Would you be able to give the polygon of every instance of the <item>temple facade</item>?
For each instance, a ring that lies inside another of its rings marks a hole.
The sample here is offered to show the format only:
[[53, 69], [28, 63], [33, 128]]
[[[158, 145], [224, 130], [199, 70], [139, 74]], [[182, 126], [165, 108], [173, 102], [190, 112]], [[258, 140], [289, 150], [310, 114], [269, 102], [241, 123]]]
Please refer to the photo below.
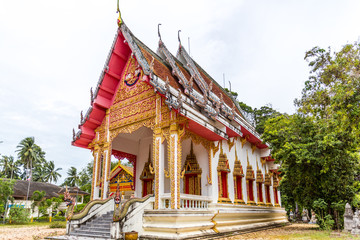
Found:
[[[72, 145], [92, 150], [94, 160], [91, 199], [96, 200], [107, 199], [116, 191], [115, 187], [120, 175], [110, 169], [111, 159], [127, 160], [133, 164], [132, 174], [128, 174], [130, 168], [122, 169], [122, 178], [131, 177], [121, 186], [133, 191], [133, 197], [139, 199], [147, 197], [143, 210], [131, 216], [142, 224], [132, 225], [130, 215], [117, 232], [136, 230], [144, 239], [158, 238], [178, 239], [222, 232], [236, 231], [275, 225], [286, 221], [285, 213], [280, 200], [278, 166], [272, 158], [267, 144], [263, 143], [260, 136], [246, 119], [236, 100], [230, 95], [189, 56], [180, 41], [176, 56], [167, 49], [159, 33], [159, 46], [155, 53], [133, 35], [124, 22], [120, 21], [119, 27], [108, 57], [96, 88], [91, 93], [91, 106], [85, 115], [81, 114], [81, 121], [78, 132], [74, 132]], [[140, 202], [136, 209], [142, 209]]]

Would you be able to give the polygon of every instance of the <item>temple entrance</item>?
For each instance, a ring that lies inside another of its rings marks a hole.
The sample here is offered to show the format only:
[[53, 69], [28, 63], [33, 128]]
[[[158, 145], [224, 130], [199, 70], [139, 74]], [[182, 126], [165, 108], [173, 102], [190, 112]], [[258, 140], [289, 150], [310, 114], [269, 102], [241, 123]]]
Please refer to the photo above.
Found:
[[131, 167], [128, 167], [129, 171], [132, 171], [133, 178], [133, 182], [132, 186], [131, 193], [134, 197], [140, 197], [148, 195], [154, 193], [153, 188], [154, 174], [151, 170], [152, 166], [150, 151], [149, 151], [152, 147], [153, 133], [151, 129], [144, 127], [140, 127], [140, 128], [130, 133], [120, 133], [116, 136], [112, 142], [112, 154], [120, 163], [127, 162], [131, 164]]

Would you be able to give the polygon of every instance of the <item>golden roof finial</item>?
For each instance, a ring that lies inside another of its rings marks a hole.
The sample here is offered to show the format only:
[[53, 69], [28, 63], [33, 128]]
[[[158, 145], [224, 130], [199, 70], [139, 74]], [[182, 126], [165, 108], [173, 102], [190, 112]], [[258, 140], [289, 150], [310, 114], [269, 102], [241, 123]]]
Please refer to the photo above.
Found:
[[121, 13], [119, 7], [119, 0], [117, 0], [117, 13], [119, 13], [119, 16], [117, 20], [118, 24], [119, 28], [123, 22], [121, 17]]

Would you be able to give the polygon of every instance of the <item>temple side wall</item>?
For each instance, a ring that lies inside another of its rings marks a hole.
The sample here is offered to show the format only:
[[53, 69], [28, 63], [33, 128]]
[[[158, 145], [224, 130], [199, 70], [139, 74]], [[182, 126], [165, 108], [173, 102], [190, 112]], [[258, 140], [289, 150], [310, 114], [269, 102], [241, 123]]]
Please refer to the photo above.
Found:
[[[250, 166], [251, 165], [255, 175], [255, 180], [257, 176], [257, 169], [260, 169], [265, 179], [265, 173], [269, 173], [269, 170], [276, 168], [273, 162], [267, 162], [264, 164], [261, 163], [261, 157], [268, 156], [270, 150], [266, 149], [262, 150], [257, 148], [253, 151], [251, 143], [247, 142], [242, 146], [238, 136], [238, 138], [229, 152], [229, 145], [227, 141], [223, 140], [222, 145], [223, 153], [226, 154], [229, 163], [230, 171], [227, 175], [228, 193], [229, 198], [233, 203], [235, 198], [233, 174], [235, 161], [235, 148], [236, 146], [237, 157], [240, 161], [244, 173], [244, 177], [242, 179], [242, 189], [243, 199], [247, 204], [247, 197], [246, 174], [246, 170], [249, 162]], [[212, 192], [211, 196], [214, 203], [218, 202], [219, 195], [218, 178], [218, 174], [217, 170], [220, 152], [220, 148], [212, 159], [211, 168], [212, 166], [212, 184], [209, 188], [209, 192]], [[256, 179], [253, 183], [254, 202], [258, 203], [259, 199], [258, 199]], [[271, 176], [270, 197], [273, 206], [275, 202], [273, 187], [273, 179]], [[262, 189], [263, 203], [266, 203], [265, 185], [262, 182]], [[279, 203], [281, 206], [280, 197], [280, 193], [278, 190], [277, 194], [278, 194]], [[217, 142], [214, 143], [217, 145]]]

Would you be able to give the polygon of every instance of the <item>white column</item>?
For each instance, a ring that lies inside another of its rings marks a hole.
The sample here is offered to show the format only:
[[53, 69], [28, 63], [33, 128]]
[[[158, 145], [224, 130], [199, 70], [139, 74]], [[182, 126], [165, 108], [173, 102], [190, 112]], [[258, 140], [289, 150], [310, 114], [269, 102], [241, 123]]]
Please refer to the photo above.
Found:
[[104, 153], [105, 158], [104, 159], [104, 168], [103, 181], [103, 185], [102, 190], [103, 188], [102, 195], [102, 199], [106, 199], [107, 198], [108, 184], [109, 186], [108, 178], [109, 170], [108, 172], [109, 162], [110, 162], [108, 158], [109, 158], [109, 153], [108, 155], [109, 150], [105, 150]]
[[93, 180], [92, 184], [93, 186], [92, 199], [99, 199], [99, 186], [96, 186], [98, 181], [98, 170], [99, 152], [97, 152], [94, 154], [94, 158], [93, 175]]

